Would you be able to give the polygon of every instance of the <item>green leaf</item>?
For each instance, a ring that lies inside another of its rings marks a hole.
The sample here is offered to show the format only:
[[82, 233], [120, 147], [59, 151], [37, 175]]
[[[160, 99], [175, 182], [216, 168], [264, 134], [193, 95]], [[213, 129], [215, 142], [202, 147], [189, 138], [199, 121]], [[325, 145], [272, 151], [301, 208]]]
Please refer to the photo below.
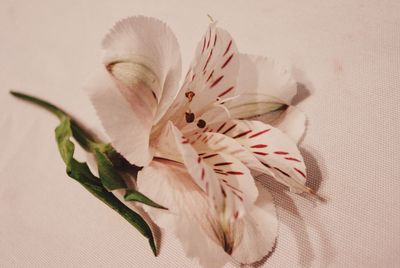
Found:
[[74, 148], [74, 144], [70, 141], [72, 134], [70, 120], [65, 116], [61, 116], [63, 117], [60, 117], [61, 122], [59, 126], [55, 129], [56, 139], [58, 146], [59, 151], [62, 158], [68, 168], [68, 166], [71, 161], [73, 157]]
[[91, 193], [111, 208], [120, 214], [124, 218], [133, 226], [143, 235], [148, 239], [151, 248], [155, 256], [159, 255], [155, 242], [153, 234], [149, 226], [145, 221], [140, 215], [133, 211], [125, 205], [102, 185], [99, 179], [92, 174], [89, 169], [86, 163], [81, 163], [73, 159], [70, 163], [70, 170], [71, 171], [67, 172], [69, 176], [77, 181]]
[[145, 204], [156, 208], [168, 210], [168, 208], [162, 206], [156, 203], [138, 191], [132, 189], [128, 189], [125, 194], [124, 199], [127, 201], [135, 201], [140, 202]]
[[96, 149], [100, 149], [104, 152], [112, 149], [109, 145], [104, 143], [100, 141], [95, 137], [87, 131], [85, 130], [74, 120], [65, 112], [60, 108], [44, 100], [19, 92], [13, 91], [9, 93], [18, 98], [29, 102], [37, 105], [49, 111], [56, 116], [61, 120], [65, 117], [70, 120], [70, 127], [73, 136], [78, 143], [86, 150], [90, 152], [94, 153]]
[[72, 178], [78, 182], [96, 197], [117, 212], [149, 240], [150, 247], [156, 257], [158, 253], [153, 234], [150, 227], [141, 216], [133, 211], [125, 205], [116, 197], [104, 187], [101, 180], [92, 174], [86, 163], [82, 163], [73, 158], [74, 151], [75, 147], [71, 140], [72, 135], [85, 149], [88, 149], [92, 152], [98, 152], [102, 155], [106, 154], [108, 149], [112, 151], [111, 146], [98, 141], [85, 131], [63, 111], [57, 107], [43, 100], [22, 93], [10, 91], [10, 93], [16, 97], [38, 105], [46, 109], [51, 112], [59, 118], [60, 122], [55, 131], [56, 138], [61, 157], [65, 163], [68, 176]]
[[[110, 158], [107, 154], [103, 153], [99, 150], [96, 150], [95, 153], [96, 158], [99, 172], [99, 176], [103, 185], [110, 191], [123, 188], [128, 188], [124, 180], [120, 174], [115, 170], [114, 165]], [[124, 198], [127, 201], [133, 201], [142, 203], [156, 208], [163, 209], [168, 209], [153, 201], [138, 191], [133, 189], [127, 189]]]
[[33, 103], [42, 107], [49, 111], [61, 119], [62, 116], [66, 116], [66, 114], [64, 111], [50, 103], [35, 97], [19, 92], [14, 91], [10, 91], [10, 94], [20, 99]]
[[127, 186], [123, 179], [115, 169], [114, 170], [113, 164], [106, 154], [101, 152], [100, 150], [96, 150], [95, 153], [96, 158], [98, 167], [99, 175], [100, 178], [102, 183], [105, 187], [107, 190], [111, 191], [116, 189], [127, 188]]

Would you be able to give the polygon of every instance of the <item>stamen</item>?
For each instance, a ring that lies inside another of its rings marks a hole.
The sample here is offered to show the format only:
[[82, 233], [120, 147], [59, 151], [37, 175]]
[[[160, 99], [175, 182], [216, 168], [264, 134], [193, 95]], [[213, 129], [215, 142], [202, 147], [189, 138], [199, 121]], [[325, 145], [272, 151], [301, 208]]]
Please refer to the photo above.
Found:
[[188, 101], [191, 102], [193, 98], [195, 95], [196, 94], [192, 91], [188, 91], [185, 93], [185, 97], [188, 98]]
[[224, 109], [226, 113], [230, 118], [230, 113], [229, 109], [225, 106], [220, 104], [214, 104], [215, 107], [218, 107], [223, 109], [223, 111]]
[[218, 107], [224, 109], [229, 118], [230, 117], [230, 113], [228, 108], [226, 106], [222, 105], [226, 100], [230, 100], [239, 97], [239, 96], [240, 95], [236, 96], [221, 100], [220, 98], [217, 98], [215, 102], [212, 102], [205, 106], [199, 111], [196, 114], [200, 116], [207, 111], [215, 107]]
[[204, 128], [206, 126], [206, 122], [202, 119], [200, 119], [199, 121], [198, 119], [197, 126], [200, 128]]
[[185, 112], [185, 119], [187, 123], [192, 123], [195, 119], [195, 114], [190, 112]]
[[216, 100], [221, 104], [222, 104], [228, 101], [234, 100], [235, 99], [241, 97], [241, 95], [237, 95], [230, 97], [220, 100], [222, 99]]

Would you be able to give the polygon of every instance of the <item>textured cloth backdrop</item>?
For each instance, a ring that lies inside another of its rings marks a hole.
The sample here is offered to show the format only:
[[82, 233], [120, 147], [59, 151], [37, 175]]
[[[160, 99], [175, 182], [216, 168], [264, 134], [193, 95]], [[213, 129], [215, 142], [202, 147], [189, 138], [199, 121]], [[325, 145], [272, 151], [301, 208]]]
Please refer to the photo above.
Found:
[[100, 129], [100, 125], [81, 87], [88, 75], [100, 62], [100, 44], [102, 37], [115, 21], [127, 16], [141, 14], [158, 17], [168, 23], [176, 34], [182, 49], [184, 68], [188, 65], [195, 47], [208, 23], [206, 14], [210, 14], [234, 36], [241, 51], [270, 56], [292, 64], [300, 89], [297, 99], [298, 105], [308, 116], [308, 129], [301, 146], [308, 166], [311, 186], [328, 199], [328, 203], [315, 205], [306, 199], [290, 194], [280, 194], [276, 185], [270, 185], [276, 198], [280, 220], [280, 233], [275, 251], [264, 265], [268, 267], [394, 267], [400, 263], [400, 143], [399, 139], [400, 99], [400, 3], [396, 1], [347, 1], [343, 0], [325, 1], [157, 1], [153, 0], [139, 1], [31, 1], [1, 0], [0, 5], [0, 135], [2, 143], [0, 154], [0, 266], [85, 267], [198, 267], [196, 262], [186, 258], [180, 245], [171, 234], [163, 240], [160, 257], [154, 258], [145, 239], [123, 219], [92, 196], [77, 183], [67, 177], [55, 144], [53, 131], [57, 120], [44, 111], [11, 98], [8, 89], [18, 89], [46, 98], [58, 104], [93, 128]]

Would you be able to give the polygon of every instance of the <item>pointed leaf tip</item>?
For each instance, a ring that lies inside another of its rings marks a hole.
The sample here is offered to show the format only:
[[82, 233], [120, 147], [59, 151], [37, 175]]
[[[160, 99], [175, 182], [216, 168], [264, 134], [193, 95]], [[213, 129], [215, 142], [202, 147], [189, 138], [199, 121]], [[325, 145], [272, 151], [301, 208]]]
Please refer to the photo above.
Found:
[[161, 209], [167, 210], [169, 209], [165, 207], [158, 204], [150, 199], [149, 198], [138, 191], [132, 189], [128, 189], [130, 190], [127, 190], [125, 195], [124, 198], [127, 201], [134, 201], [142, 203], [147, 205], [150, 206]]
[[55, 130], [55, 134], [60, 154], [67, 167], [67, 172], [70, 168], [70, 163], [73, 157], [74, 149], [75, 149], [74, 144], [69, 140], [72, 136], [71, 125], [70, 121], [67, 117], [63, 117], [60, 123]]
[[65, 112], [63, 110], [56, 106], [42, 99], [16, 91], [10, 90], [10, 94], [18, 98], [35, 104], [47, 110], [55, 115], [61, 120], [63, 116], [67, 116]]
[[154, 238], [150, 239], [149, 237], [149, 240], [150, 246], [152, 250], [155, 257], [157, 257], [159, 253], [157, 248], [155, 242]]

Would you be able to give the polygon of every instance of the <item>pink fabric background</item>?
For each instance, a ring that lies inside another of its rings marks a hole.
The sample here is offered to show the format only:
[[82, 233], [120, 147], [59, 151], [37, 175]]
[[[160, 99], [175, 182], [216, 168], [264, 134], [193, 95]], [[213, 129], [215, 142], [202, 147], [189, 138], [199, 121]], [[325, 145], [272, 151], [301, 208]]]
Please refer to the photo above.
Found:
[[306, 199], [290, 194], [280, 194], [276, 185], [270, 185], [276, 198], [281, 225], [276, 250], [264, 265], [268, 267], [396, 267], [400, 261], [400, 143], [399, 138], [400, 102], [400, 3], [396, 1], [333, 0], [329, 1], [157, 1], [153, 0], [105, 1], [23, 1], [1, 0], [0, 6], [0, 135], [2, 143], [0, 153], [0, 267], [20, 266], [63, 267], [69, 266], [102, 267], [197, 267], [197, 263], [185, 257], [180, 245], [171, 234], [163, 241], [160, 257], [154, 258], [145, 240], [130, 225], [65, 175], [64, 166], [55, 147], [53, 130], [58, 121], [45, 112], [11, 98], [7, 92], [12, 88], [45, 97], [71, 112], [92, 128], [100, 129], [100, 125], [87, 98], [80, 88], [88, 74], [100, 63], [100, 42], [107, 29], [117, 20], [130, 15], [141, 14], [158, 17], [168, 23], [176, 34], [181, 46], [185, 71], [196, 45], [208, 22], [206, 14], [210, 14], [232, 34], [242, 52], [265, 55], [291, 63], [297, 80], [303, 85], [297, 98], [298, 104], [308, 115], [308, 130], [301, 146], [308, 166], [311, 187], [319, 188], [319, 193], [328, 199], [328, 203], [315, 205]]

